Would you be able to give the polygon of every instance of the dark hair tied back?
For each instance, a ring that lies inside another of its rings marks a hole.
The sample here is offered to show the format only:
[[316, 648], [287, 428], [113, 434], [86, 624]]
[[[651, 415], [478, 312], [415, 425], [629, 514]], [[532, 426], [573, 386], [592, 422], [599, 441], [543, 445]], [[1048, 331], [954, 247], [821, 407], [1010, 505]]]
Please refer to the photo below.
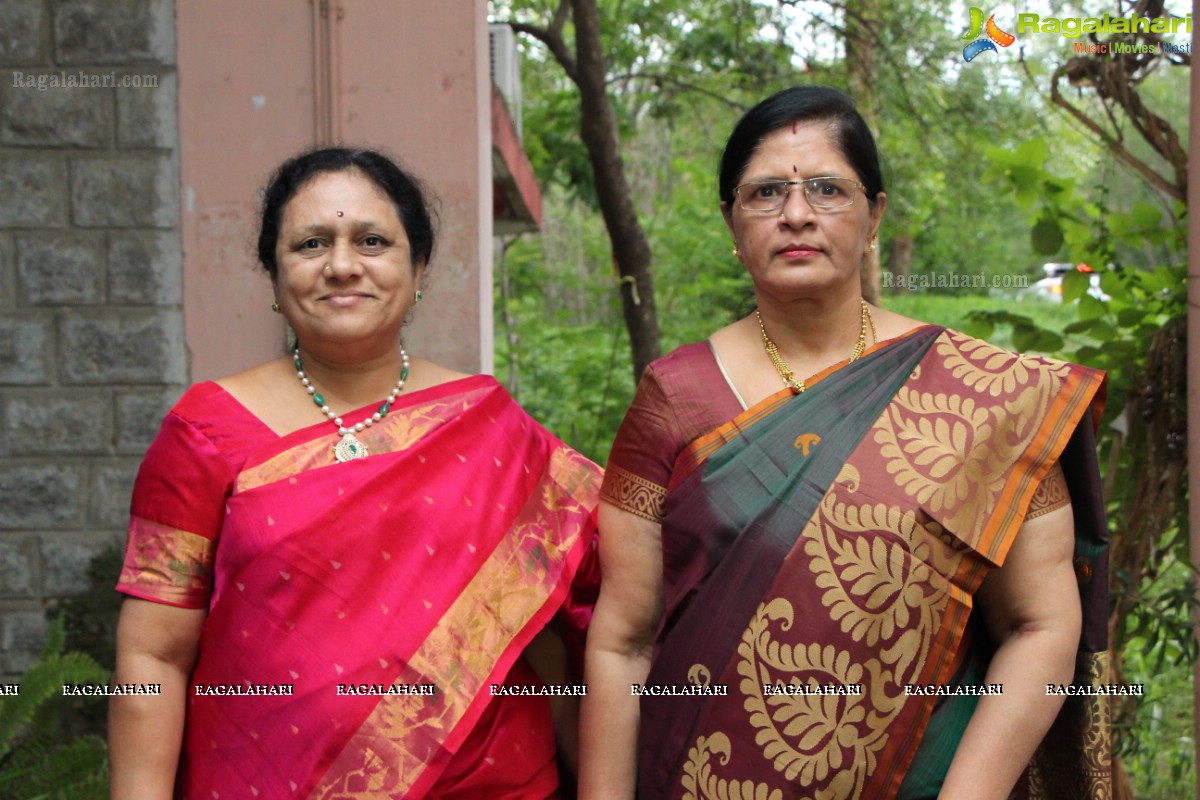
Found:
[[733, 193], [753, 156], [767, 135], [796, 123], [827, 122], [830, 126], [831, 140], [857, 173], [872, 204], [876, 204], [878, 194], [884, 191], [882, 173], [874, 137], [849, 96], [835, 89], [821, 86], [798, 86], [781, 91], [765, 99], [745, 113], [729, 137], [722, 157], [718, 179], [719, 199], [728, 204], [733, 201]]
[[357, 170], [379, 187], [393, 201], [408, 238], [413, 266], [423, 263], [427, 265], [432, 255], [435, 237], [432, 215], [423, 190], [418, 180], [381, 153], [372, 150], [343, 148], [320, 148], [303, 153], [286, 161], [275, 171], [263, 193], [260, 228], [257, 245], [258, 258], [274, 282], [277, 275], [276, 251], [283, 211], [287, 204], [308, 181], [323, 173]]

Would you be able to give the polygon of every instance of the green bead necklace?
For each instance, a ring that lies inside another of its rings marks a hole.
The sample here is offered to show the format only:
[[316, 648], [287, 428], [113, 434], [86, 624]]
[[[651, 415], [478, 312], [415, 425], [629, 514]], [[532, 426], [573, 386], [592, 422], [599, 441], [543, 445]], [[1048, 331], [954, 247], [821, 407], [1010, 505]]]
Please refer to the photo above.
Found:
[[351, 426], [346, 426], [343, 420], [327, 405], [323, 396], [318, 393], [303, 369], [298, 346], [293, 353], [294, 364], [300, 381], [317, 406], [338, 428], [338, 432], [342, 437], [335, 446], [334, 451], [337, 461], [342, 462], [367, 457], [369, 453], [366, 444], [354, 436], [380, 421], [388, 414], [393, 403], [403, 388], [409, 374], [410, 358], [402, 346], [400, 350], [402, 365], [401, 375], [388, 397], [375, 412], [362, 421]]

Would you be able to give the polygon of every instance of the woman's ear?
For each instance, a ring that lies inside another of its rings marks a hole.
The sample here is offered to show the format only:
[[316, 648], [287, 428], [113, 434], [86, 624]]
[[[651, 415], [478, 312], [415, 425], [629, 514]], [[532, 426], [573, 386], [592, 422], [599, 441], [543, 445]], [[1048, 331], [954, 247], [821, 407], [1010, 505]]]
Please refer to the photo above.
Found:
[[885, 192], [879, 192], [876, 197], [876, 203], [871, 207], [870, 212], [871, 219], [870, 238], [876, 238], [878, 235], [887, 205], [887, 196]]

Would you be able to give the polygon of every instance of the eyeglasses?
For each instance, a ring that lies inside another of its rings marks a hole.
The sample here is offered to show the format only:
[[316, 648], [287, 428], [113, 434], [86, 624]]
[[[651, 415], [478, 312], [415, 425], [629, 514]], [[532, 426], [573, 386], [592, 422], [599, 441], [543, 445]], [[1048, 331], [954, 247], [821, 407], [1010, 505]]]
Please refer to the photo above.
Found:
[[801, 186], [807, 203], [814, 209], [824, 211], [846, 208], [854, 204], [857, 189], [865, 192], [865, 184], [848, 178], [827, 176], [798, 180], [770, 180], [749, 182], [736, 187], [734, 193], [738, 198], [739, 205], [745, 210], [755, 212], [771, 212], [783, 209], [792, 186]]

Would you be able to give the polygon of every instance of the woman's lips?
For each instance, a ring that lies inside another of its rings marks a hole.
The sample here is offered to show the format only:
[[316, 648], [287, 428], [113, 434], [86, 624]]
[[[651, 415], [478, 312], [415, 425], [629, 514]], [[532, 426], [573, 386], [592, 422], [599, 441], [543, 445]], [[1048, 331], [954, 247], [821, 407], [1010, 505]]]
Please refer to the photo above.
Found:
[[820, 249], [810, 245], [804, 244], [789, 244], [778, 251], [779, 255], [787, 259], [805, 259], [813, 257], [820, 253]]
[[322, 299], [333, 306], [340, 307], [349, 307], [357, 304], [367, 299], [370, 296], [364, 293], [352, 292], [341, 292], [329, 294]]

